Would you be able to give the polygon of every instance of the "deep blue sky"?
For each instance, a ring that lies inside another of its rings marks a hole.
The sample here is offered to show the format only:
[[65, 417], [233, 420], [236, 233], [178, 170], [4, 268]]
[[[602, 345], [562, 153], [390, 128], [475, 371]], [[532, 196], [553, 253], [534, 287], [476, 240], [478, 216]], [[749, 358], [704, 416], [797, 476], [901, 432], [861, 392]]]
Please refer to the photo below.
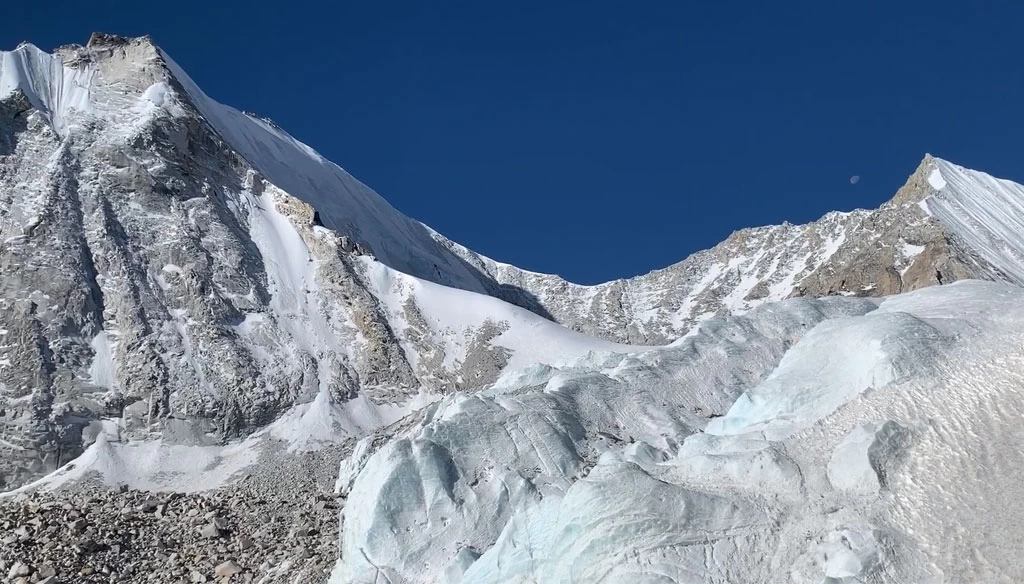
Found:
[[874, 206], [891, 197], [926, 152], [1009, 178], [1023, 179], [1021, 131], [1024, 120], [1024, 2], [654, 2], [431, 2], [339, 2], [206, 0], [147, 3], [94, 0], [81, 2], [11, 2], [0, 21], [0, 47], [9, 48], [26, 39], [44, 48], [86, 40], [93, 29], [128, 35], [150, 34], [210, 95], [223, 102], [267, 116], [377, 190], [401, 211], [493, 258], [587, 283], [646, 272], [718, 242], [736, 228], [787, 221], [807, 222], [830, 210]]

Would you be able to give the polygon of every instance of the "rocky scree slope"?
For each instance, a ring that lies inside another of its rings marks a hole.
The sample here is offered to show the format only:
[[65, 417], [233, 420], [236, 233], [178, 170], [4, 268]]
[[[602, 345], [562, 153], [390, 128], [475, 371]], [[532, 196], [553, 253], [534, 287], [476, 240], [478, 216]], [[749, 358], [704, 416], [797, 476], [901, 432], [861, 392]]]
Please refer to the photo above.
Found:
[[324, 582], [337, 558], [337, 503], [330, 491], [337, 469], [338, 446], [292, 456], [269, 455], [236, 482], [222, 488], [194, 493], [141, 491], [124, 487], [117, 489], [90, 481], [79, 482], [57, 491], [39, 491], [0, 500], [0, 577], [13, 584], [119, 582], [195, 583], [208, 582], [246, 582], [256, 584]]

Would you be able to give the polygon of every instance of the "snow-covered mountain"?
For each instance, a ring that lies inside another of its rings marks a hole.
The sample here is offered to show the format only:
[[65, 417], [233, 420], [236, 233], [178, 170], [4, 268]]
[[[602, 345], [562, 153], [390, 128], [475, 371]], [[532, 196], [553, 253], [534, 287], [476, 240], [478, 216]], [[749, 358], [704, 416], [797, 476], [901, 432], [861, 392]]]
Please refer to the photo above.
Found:
[[927, 156], [893, 199], [878, 209], [831, 213], [807, 225], [788, 224], [740, 230], [714, 248], [694, 254], [678, 264], [635, 278], [593, 286], [574, 285], [555, 276], [532, 273], [482, 257], [458, 246], [452, 247], [469, 262], [498, 281], [529, 292], [558, 322], [592, 335], [632, 344], [665, 344], [688, 332], [696, 322], [713, 315], [735, 313], [794, 296], [853, 295], [881, 296], [965, 278], [1006, 279], [1020, 283], [1024, 244], [1014, 233], [1020, 219], [1019, 186]]
[[[347, 497], [337, 582], [390, 582], [793, 581], [839, 582], [985, 580], [1015, 573], [998, 545], [969, 561], [950, 561], [985, 522], [1006, 530], [1016, 515], [966, 514], [977, 493], [993, 493], [992, 506], [1013, 500], [1007, 477], [1017, 455], [989, 450], [988, 440], [1013, 441], [1016, 403], [1020, 286], [1024, 280], [1024, 187], [927, 156], [892, 200], [878, 209], [829, 214], [814, 223], [747, 229], [662, 271], [587, 287], [482, 257], [394, 209], [376, 193], [272, 123], [215, 102], [150, 40], [94, 35], [86, 46], [64, 46], [50, 54], [28, 44], [0, 56], [0, 486], [16, 487], [90, 450], [48, 481], [51, 487], [93, 472], [148, 488], [169, 488], [156, 476], [181, 475], [195, 488], [217, 487], [252, 461], [247, 440], [282, 439], [294, 453], [364, 436], [340, 471], [338, 491]], [[202, 480], [181, 450], [223, 467], [216, 480]], [[942, 501], [968, 531], [945, 532], [931, 501]], [[920, 483], [944, 472], [956, 485]], [[974, 466], [978, 455], [991, 462], [986, 475]]]
[[0, 55], [0, 267], [0, 411], [0, 445], [4, 450], [0, 481], [13, 486], [82, 452], [82, 429], [99, 418], [120, 418], [126, 435], [205, 443], [244, 434], [270, 423], [291, 407], [325, 392], [373, 420], [390, 418], [374, 409], [391, 410], [421, 395], [484, 384], [510, 365], [557, 360], [616, 344], [575, 334], [548, 319], [499, 299], [527, 299], [529, 295], [498, 283], [465, 262], [425, 226], [398, 213], [377, 194], [270, 123], [213, 102], [151, 41], [95, 35], [86, 47], [68, 46], [48, 54], [28, 44]]
[[[794, 295], [887, 294], [967, 277], [1018, 279], [1019, 242], [1004, 237], [1016, 212], [1013, 187], [928, 157], [896, 198], [879, 210], [835, 213], [805, 226], [787, 225], [740, 231], [718, 246], [646, 276], [586, 287], [493, 261], [456, 244], [395, 210], [376, 193], [269, 122], [214, 102], [150, 40], [94, 35], [87, 46], [65, 46], [49, 54], [27, 44], [0, 55], [0, 269], [2, 444], [9, 454], [0, 474], [9, 486], [80, 453], [83, 427], [100, 418], [119, 417], [127, 435], [206, 443], [244, 434], [270, 423], [289, 408], [327, 392], [377, 421], [373, 409], [398, 407], [418, 396], [487, 385], [508, 367], [555, 362], [594, 350], [616, 350], [616, 343], [651, 345], [674, 341], [710, 315], [735, 313]], [[353, 428], [377, 425], [353, 419]], [[964, 203], [988, 198], [980, 208]]]

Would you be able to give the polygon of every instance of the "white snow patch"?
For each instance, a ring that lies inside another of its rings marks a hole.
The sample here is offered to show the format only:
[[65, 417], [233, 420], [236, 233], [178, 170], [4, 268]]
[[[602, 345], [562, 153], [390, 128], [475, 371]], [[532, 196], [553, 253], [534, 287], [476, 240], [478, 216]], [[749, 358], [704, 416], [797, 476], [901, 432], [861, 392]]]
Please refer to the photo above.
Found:
[[113, 358], [113, 344], [107, 331], [101, 331], [90, 341], [90, 346], [94, 352], [94, 357], [89, 369], [90, 383], [113, 391], [117, 386], [116, 370]]
[[511, 354], [505, 370], [512, 370], [536, 364], [556, 364], [585, 355], [592, 351], [623, 352], [643, 351], [649, 348], [619, 344], [583, 335], [552, 322], [529, 311], [493, 297], [444, 286], [412, 277], [392, 269], [368, 257], [361, 257], [374, 293], [388, 309], [390, 320], [400, 328], [408, 325], [402, 316], [407, 299], [412, 298], [431, 331], [434, 345], [444, 349], [446, 366], [460, 363], [466, 356], [467, 338], [487, 322], [503, 327], [505, 331], [490, 341], [493, 345], [509, 349]]
[[157, 107], [162, 107], [170, 102], [174, 93], [165, 82], [159, 82], [153, 84], [145, 90], [142, 97]]
[[10, 52], [0, 52], [0, 100], [19, 89], [25, 94], [32, 106], [41, 112], [58, 135], [66, 136], [73, 112], [86, 113], [91, 112], [90, 99], [90, 88], [94, 71], [91, 67], [79, 68], [64, 67], [60, 58], [49, 54], [30, 44], [24, 44]]
[[907, 260], [912, 260], [925, 250], [925, 246], [915, 245], [905, 242], [901, 242], [900, 247], [901, 256]]
[[905, 275], [913, 264], [916, 257], [920, 255], [925, 250], [925, 246], [916, 245], [910, 244], [902, 240], [899, 245], [899, 253], [904, 264], [900, 271], [901, 276]]
[[842, 229], [838, 234], [829, 238], [826, 242], [819, 256], [822, 261], [829, 259], [837, 252], [846, 240], [847, 233]]
[[328, 391], [321, 390], [312, 402], [295, 407], [272, 424], [267, 431], [271, 437], [287, 442], [289, 452], [305, 452], [319, 449], [327, 445], [339, 443], [348, 438], [362, 436], [377, 429], [391, 424], [441, 398], [423, 391], [405, 404], [376, 404], [362, 395], [343, 403], [338, 403]]
[[194, 446], [164, 443], [160, 441], [116, 442], [116, 423], [107, 422], [107, 428], [81, 456], [44, 478], [4, 495], [11, 495], [36, 489], [53, 490], [88, 477], [95, 473], [109, 486], [127, 485], [134, 489], [156, 491], [195, 492], [214, 489], [231, 483], [238, 474], [258, 461], [260, 441], [254, 438], [224, 446]]
[[947, 185], [947, 184], [939, 167], [932, 170], [927, 179], [930, 186], [936, 190], [943, 190]]

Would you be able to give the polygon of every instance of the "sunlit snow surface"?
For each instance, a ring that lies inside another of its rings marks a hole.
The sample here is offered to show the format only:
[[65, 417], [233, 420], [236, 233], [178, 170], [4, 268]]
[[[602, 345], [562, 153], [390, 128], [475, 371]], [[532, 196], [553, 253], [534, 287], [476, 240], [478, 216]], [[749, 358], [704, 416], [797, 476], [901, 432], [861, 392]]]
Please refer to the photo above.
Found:
[[70, 117], [75, 113], [86, 113], [91, 110], [90, 97], [90, 85], [94, 70], [90, 68], [78, 69], [64, 67], [60, 58], [45, 52], [30, 44], [23, 44], [13, 51], [0, 53], [0, 98], [6, 97], [16, 90], [21, 90], [33, 107], [40, 111], [59, 135], [65, 136]]
[[936, 167], [928, 177], [928, 182], [938, 192], [922, 201], [922, 205], [948, 229], [1013, 281], [1024, 284], [1024, 187], [1010, 181], [995, 178], [985, 173], [967, 169], [943, 160], [935, 159]]
[[340, 403], [327, 392], [320, 392], [312, 402], [295, 406], [267, 428], [245, 439], [221, 445], [182, 444], [163, 440], [124, 440], [120, 420], [106, 420], [93, 429], [96, 439], [82, 455], [53, 473], [16, 491], [0, 494], [0, 497], [33, 490], [53, 490], [83, 479], [96, 478], [111, 486], [126, 485], [137, 489], [163, 491], [192, 492], [213, 489], [232, 483], [253, 465], [266, 463], [266, 456], [279, 456], [281, 451], [302, 453], [344, 443], [353, 436], [360, 436], [393, 423], [437, 400], [438, 396], [423, 392], [403, 404], [376, 404], [362, 396]]
[[386, 200], [338, 166], [273, 124], [219, 103], [207, 96], [169, 56], [161, 53], [175, 79], [180, 83], [211, 126], [269, 181], [284, 191], [313, 205], [318, 211], [326, 226], [364, 242], [372, 249], [374, 256], [393, 268], [423, 278], [464, 289], [483, 292], [483, 288], [475, 271], [436, 241], [432, 231], [422, 224], [399, 213]]
[[118, 440], [119, 431], [117, 421], [104, 421], [95, 440], [82, 455], [48, 476], [14, 491], [0, 493], [0, 498], [37, 490], [54, 490], [85, 479], [96, 478], [110, 486], [127, 485], [140, 490], [195, 492], [218, 488], [236, 480], [243, 471], [259, 461], [262, 438], [256, 437], [226, 445], [201, 446], [169, 443], [162, 440], [122, 442]]
[[416, 423], [374, 452], [368, 439], [343, 466], [338, 488], [347, 498], [343, 519], [342, 556], [332, 582], [660, 582], [1020, 582], [1024, 568], [1017, 559], [1024, 511], [1017, 472], [1024, 461], [1024, 352], [1024, 291], [1007, 285], [967, 281], [880, 300], [841, 298], [787, 301], [758, 308], [741, 317], [712, 318], [678, 344], [637, 355], [595, 354], [566, 367], [537, 367], [505, 376], [494, 389], [475, 395], [455, 394], [426, 409]]

